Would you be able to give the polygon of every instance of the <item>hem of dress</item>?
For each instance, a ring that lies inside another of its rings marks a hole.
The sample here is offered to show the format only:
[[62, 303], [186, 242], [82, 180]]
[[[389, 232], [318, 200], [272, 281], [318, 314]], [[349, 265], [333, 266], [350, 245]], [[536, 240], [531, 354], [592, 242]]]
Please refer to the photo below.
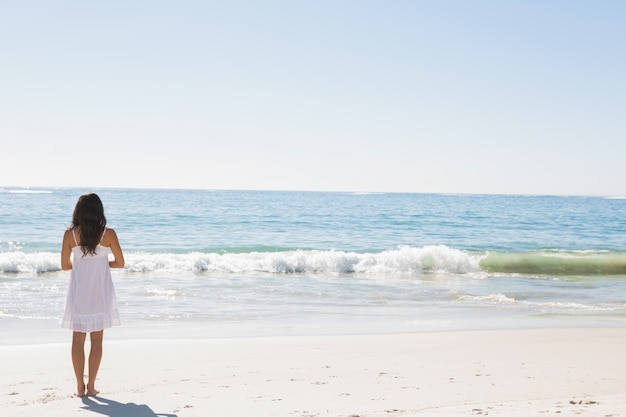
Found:
[[99, 331], [116, 326], [122, 325], [120, 321], [114, 319], [106, 322], [94, 323], [74, 323], [66, 321], [63, 321], [61, 325], [62, 328], [66, 328], [75, 332], [88, 333]]

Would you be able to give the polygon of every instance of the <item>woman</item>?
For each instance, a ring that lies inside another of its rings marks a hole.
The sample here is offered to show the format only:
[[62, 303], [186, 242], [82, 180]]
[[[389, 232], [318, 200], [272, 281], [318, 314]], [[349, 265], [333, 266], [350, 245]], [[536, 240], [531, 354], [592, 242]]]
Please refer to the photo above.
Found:
[[[111, 276], [110, 268], [124, 268], [124, 257], [115, 230], [106, 227], [106, 220], [102, 203], [97, 194], [89, 193], [80, 196], [74, 210], [71, 226], [65, 231], [61, 253], [61, 266], [63, 270], [71, 270], [66, 306], [62, 326], [73, 330], [72, 349], [72, 361], [77, 383], [77, 397], [93, 396], [99, 393], [95, 388], [95, 382], [102, 356], [103, 329], [120, 324], [115, 291]], [[85, 354], [84, 347], [87, 332], [90, 333], [91, 348], [88, 360], [89, 372], [87, 386], [84, 381]], [[113, 260], [109, 260], [109, 248], [114, 256]]]

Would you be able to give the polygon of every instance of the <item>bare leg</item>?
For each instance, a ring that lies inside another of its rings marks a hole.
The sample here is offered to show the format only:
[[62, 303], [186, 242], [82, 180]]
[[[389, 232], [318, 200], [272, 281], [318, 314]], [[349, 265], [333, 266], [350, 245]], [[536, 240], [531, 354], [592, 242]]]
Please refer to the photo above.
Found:
[[84, 369], [85, 362], [84, 345], [86, 337], [86, 333], [77, 332], [73, 332], [72, 345], [71, 353], [73, 366], [77, 383], [77, 390], [76, 395], [80, 397], [85, 396]]
[[87, 396], [95, 396], [100, 392], [95, 389], [95, 382], [102, 357], [103, 349], [102, 345], [103, 343], [103, 330], [90, 333], [91, 347], [89, 357], [89, 375], [86, 393]]

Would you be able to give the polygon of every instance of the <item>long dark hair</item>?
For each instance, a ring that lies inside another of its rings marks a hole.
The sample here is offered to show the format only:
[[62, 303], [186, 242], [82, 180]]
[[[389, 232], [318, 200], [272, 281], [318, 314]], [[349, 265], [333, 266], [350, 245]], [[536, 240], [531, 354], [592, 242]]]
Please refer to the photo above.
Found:
[[95, 254], [96, 247], [100, 242], [106, 226], [106, 219], [104, 214], [104, 210], [102, 202], [98, 195], [94, 193], [88, 193], [80, 196], [73, 212], [72, 224], [70, 229], [74, 229], [80, 226], [80, 245], [84, 255], [91, 254]]

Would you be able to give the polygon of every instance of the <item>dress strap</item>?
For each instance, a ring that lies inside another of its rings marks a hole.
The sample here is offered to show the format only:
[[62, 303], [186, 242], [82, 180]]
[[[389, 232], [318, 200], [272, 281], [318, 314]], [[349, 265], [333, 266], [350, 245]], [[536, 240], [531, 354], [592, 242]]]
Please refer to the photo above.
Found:
[[78, 243], [75, 235], [75, 229], [72, 229], [72, 234], [75, 242], [78, 247]]
[[105, 227], [101, 237], [100, 242], [101, 242], [105, 235], [107, 230], [107, 228]]

